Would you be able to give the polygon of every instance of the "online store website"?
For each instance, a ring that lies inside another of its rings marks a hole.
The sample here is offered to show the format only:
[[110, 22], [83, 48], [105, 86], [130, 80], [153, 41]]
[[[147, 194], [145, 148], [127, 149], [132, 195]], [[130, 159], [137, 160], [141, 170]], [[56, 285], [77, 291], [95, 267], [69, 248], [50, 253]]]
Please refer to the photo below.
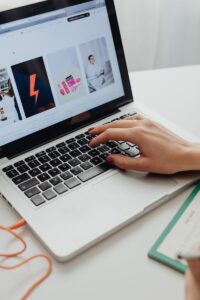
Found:
[[47, 13], [0, 26], [0, 42], [1, 46], [0, 65], [0, 146], [4, 145], [38, 131], [104, 104], [123, 96], [124, 92], [106, 6], [104, 0], [97, 0]]

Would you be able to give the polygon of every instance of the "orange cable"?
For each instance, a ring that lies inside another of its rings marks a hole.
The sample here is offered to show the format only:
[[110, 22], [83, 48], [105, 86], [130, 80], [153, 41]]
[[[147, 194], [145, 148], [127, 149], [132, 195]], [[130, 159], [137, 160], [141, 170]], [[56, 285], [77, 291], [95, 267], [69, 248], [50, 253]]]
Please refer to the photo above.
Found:
[[[29, 258], [24, 260], [24, 261], [13, 266], [8, 266], [0, 265], [0, 269], [7, 270], [12, 270], [20, 267], [33, 260], [37, 258], [42, 258], [48, 261], [48, 268], [44, 275], [33, 284], [20, 299], [21, 300], [26, 300], [36, 287], [37, 287], [44, 281], [48, 278], [52, 271], [52, 262], [51, 258], [47, 255], [43, 254], [38, 254]], [[0, 230], [2, 230], [9, 233], [13, 236], [19, 241], [20, 241], [22, 245], [22, 249], [14, 253], [0, 254], [0, 257], [9, 258], [13, 257], [17, 257], [21, 254], [25, 252], [27, 245], [25, 241], [16, 233], [13, 230], [17, 229], [26, 225], [26, 221], [22, 219], [23, 220], [21, 220], [15, 224], [9, 227], [5, 227], [0, 225]]]

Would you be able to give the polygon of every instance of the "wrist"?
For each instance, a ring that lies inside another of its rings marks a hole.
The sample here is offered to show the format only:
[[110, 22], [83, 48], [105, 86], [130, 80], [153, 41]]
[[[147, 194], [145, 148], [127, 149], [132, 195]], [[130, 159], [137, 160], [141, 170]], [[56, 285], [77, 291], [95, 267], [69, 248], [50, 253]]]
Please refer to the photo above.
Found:
[[200, 144], [194, 143], [190, 143], [184, 148], [183, 153], [181, 160], [181, 170], [184, 171], [200, 171]]

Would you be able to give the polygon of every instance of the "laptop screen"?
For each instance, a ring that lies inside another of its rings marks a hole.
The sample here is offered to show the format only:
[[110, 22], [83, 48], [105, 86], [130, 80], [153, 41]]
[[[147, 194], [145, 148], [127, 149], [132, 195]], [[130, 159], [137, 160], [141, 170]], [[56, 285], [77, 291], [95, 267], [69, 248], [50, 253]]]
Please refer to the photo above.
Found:
[[125, 94], [124, 88], [107, 8], [105, 0], [95, 0], [57, 9], [25, 18], [5, 23], [0, 26], [0, 42], [1, 46], [0, 65], [0, 146], [8, 144], [66, 120], [106, 104], [116, 99], [122, 98]]

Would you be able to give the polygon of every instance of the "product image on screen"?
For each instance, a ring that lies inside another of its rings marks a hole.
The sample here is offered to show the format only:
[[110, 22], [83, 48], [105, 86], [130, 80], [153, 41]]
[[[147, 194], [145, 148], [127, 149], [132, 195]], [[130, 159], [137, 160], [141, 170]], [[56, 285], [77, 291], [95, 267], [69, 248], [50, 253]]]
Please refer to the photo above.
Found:
[[96, 92], [97, 91], [101, 89], [114, 83], [114, 78], [110, 59], [106, 42], [106, 40], [103, 36], [103, 38], [97, 39], [84, 44], [80, 46], [80, 51], [82, 56], [82, 60], [84, 64], [85, 72], [90, 93]]
[[44, 62], [42, 57], [40, 57], [35, 59], [28, 61], [12, 66], [13, 73], [16, 83], [21, 100], [25, 115], [27, 118], [38, 114], [53, 108], [55, 107], [55, 103], [53, 97], [49, 81], [45, 67]]
[[0, 128], [10, 125], [19, 121], [22, 119], [13, 89], [11, 81], [6, 68], [0, 68]]
[[48, 55], [47, 59], [51, 74], [54, 80], [55, 86], [56, 87], [59, 104], [64, 104], [69, 101], [85, 96], [87, 92], [86, 88], [86, 84], [84, 84], [83, 77], [80, 66], [75, 47], [70, 48], [62, 50], [58, 52]]

